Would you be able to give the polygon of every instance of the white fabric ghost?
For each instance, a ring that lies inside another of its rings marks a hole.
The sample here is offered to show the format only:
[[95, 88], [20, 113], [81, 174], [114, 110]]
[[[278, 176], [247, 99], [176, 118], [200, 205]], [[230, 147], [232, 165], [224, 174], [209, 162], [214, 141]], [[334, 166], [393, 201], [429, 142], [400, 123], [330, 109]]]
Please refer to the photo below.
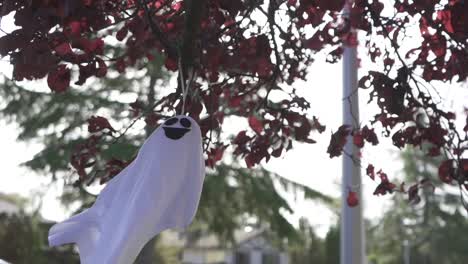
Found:
[[140, 149], [136, 159], [110, 181], [100, 194], [92, 207], [52, 227], [49, 232], [49, 246], [54, 246], [70, 243], [76, 243], [79, 250], [81, 264], [132, 264], [143, 246], [153, 237], [164, 229], [173, 228], [185, 228], [192, 221], [198, 206], [205, 174], [205, 167], [202, 150], [201, 132], [197, 123], [190, 117], [181, 115], [169, 119], [152, 133]]

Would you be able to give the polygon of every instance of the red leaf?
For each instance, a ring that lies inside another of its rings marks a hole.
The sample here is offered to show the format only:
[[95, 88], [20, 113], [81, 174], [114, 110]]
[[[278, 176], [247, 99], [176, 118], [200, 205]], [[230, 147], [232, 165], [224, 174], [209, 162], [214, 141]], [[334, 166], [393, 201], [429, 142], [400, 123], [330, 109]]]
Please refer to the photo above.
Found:
[[115, 66], [117, 70], [119, 73], [123, 73], [124, 72], [126, 67], [127, 67], [127, 65], [124, 59], [121, 58], [116, 61]]
[[148, 60], [149, 61], [153, 61], [154, 59], [154, 55], [150, 54], [152, 53], [147, 53], [146, 56]]
[[98, 62], [98, 66], [97, 71], [95, 75], [98, 77], [105, 77], [107, 73], [107, 66], [105, 62], [100, 58], [96, 58], [97, 62]]
[[320, 40], [319, 35], [317, 32], [315, 35], [306, 41], [305, 46], [306, 47], [312, 50], [316, 51], [320, 51], [322, 48], [324, 44], [323, 41]]
[[372, 165], [370, 163], [366, 169], [366, 174], [373, 180], [375, 180], [375, 177], [374, 166]]
[[179, 11], [183, 6], [183, 2], [181, 1], [175, 3], [170, 7], [175, 11]]
[[82, 1], [85, 6], [89, 6], [92, 5], [93, 0], [82, 0]]
[[463, 132], [468, 132], [468, 115], [466, 118], [466, 123], [463, 130], [465, 131]]
[[66, 42], [65, 42], [63, 43], [62, 43], [56, 47], [55, 48], [56, 54], [60, 56], [64, 56], [66, 55], [73, 54], [70, 44]]
[[384, 65], [385, 69], [389, 69], [390, 66], [394, 65], [394, 61], [395, 63], [394, 59], [388, 58], [389, 57], [385, 58], [383, 62], [384, 62]]
[[370, 75], [365, 75], [367, 76], [364, 76], [359, 80], [358, 85], [359, 88], [368, 89], [371, 85], [371, 81], [370, 83], [371, 77]]
[[274, 157], [280, 157], [283, 150], [283, 147], [280, 147], [276, 149], [271, 152], [271, 155]]
[[312, 144], [317, 142], [316, 141], [308, 137], [312, 129], [312, 127], [309, 120], [304, 116], [300, 116], [297, 118], [299, 118], [293, 125], [295, 138], [296, 140]]
[[401, 149], [402, 148], [405, 146], [407, 140], [406, 140], [405, 136], [401, 130], [396, 132], [395, 133], [392, 137], [393, 144], [399, 148]]
[[117, 31], [116, 35], [116, 39], [120, 41], [121, 41], [127, 36], [128, 32], [128, 28], [125, 26], [123, 27], [119, 30]]
[[250, 116], [248, 119], [249, 126], [258, 134], [260, 134], [263, 130], [263, 126], [262, 122], [253, 116]]
[[215, 148], [211, 148], [211, 150], [206, 154], [208, 154], [208, 158], [206, 161], [207, 166], [213, 168], [216, 163], [217, 162], [221, 160], [224, 154], [224, 152], [227, 147], [227, 145], [225, 145]]
[[380, 169], [377, 173], [379, 176], [381, 180], [381, 181], [386, 182], [388, 182], [388, 177], [386, 173], [385, 173], [381, 170]]
[[376, 195], [384, 195], [388, 193], [393, 193], [393, 192], [396, 187], [396, 185], [395, 184], [388, 181], [388, 178], [386, 174], [380, 170], [376, 173], [380, 176], [381, 182], [376, 188], [373, 194]]
[[251, 153], [249, 154], [245, 157], [245, 161], [248, 168], [250, 168], [254, 166], [255, 166], [256, 163], [253, 156], [255, 156]]
[[386, 181], [382, 181], [376, 188], [373, 194], [376, 195], [384, 195], [388, 193], [393, 193], [393, 192], [396, 187], [396, 185], [390, 182]]
[[103, 54], [104, 46], [104, 42], [101, 38], [93, 39], [91, 40], [83, 37], [76, 40], [77, 41], [72, 42], [72, 46], [79, 49], [83, 50], [86, 54]]
[[449, 10], [439, 10], [441, 11], [437, 11], [437, 20], [444, 25], [445, 29], [450, 33], [454, 33], [454, 30], [451, 21], [451, 11]]
[[[144, 120], [146, 124], [150, 127], [155, 127], [157, 126], [157, 122], [161, 119], [161, 116], [153, 112], [150, 113], [146, 115]], [[137, 111], [139, 110], [134, 110]]]
[[400, 185], [400, 189], [399, 187], [400, 192], [406, 192], [405, 189], [405, 182], [402, 182]]
[[114, 158], [112, 158], [112, 159], [106, 162], [105, 169], [106, 174], [101, 178], [100, 183], [101, 184], [105, 183], [111, 179], [123, 170], [130, 162], [125, 162], [125, 161]]
[[459, 36], [466, 36], [467, 29], [466, 24], [466, 1], [452, 1], [456, 3], [454, 3], [451, 9], [451, 25], [455, 34]]
[[326, 127], [320, 123], [318, 119], [314, 116], [313, 119], [312, 129], [316, 129], [319, 133], [323, 133], [325, 131]]
[[85, 65], [79, 65], [79, 77], [77, 81], [74, 83], [77, 85], [81, 85], [85, 83], [88, 78], [96, 74], [96, 66], [94, 62], [92, 62]]
[[63, 92], [68, 88], [70, 84], [70, 80], [71, 76], [70, 71], [64, 64], [60, 64], [54, 71], [49, 72], [47, 80], [48, 85], [51, 90], [58, 93]]
[[361, 133], [365, 140], [373, 145], [377, 145], [379, 141], [378, 140], [377, 136], [374, 131], [374, 129], [370, 129], [366, 126], [362, 129]]
[[165, 67], [170, 71], [174, 71], [174, 72], [178, 70], [178, 65], [176, 61], [176, 60], [173, 59], [169, 57], [167, 57], [165, 61]]
[[345, 3], [345, 0], [319, 0], [318, 3], [319, 8], [324, 11], [328, 10], [333, 11], [340, 11], [343, 7]]
[[429, 150], [428, 155], [432, 157], [435, 157], [440, 155], [441, 154], [440, 149], [439, 147], [435, 146], [436, 147], [431, 147]]
[[336, 63], [341, 57], [343, 53], [343, 47], [337, 47], [337, 48], [330, 52], [327, 56], [326, 61], [330, 63]]
[[232, 107], [238, 107], [240, 106], [242, 101], [242, 97], [240, 96], [236, 96], [232, 97], [229, 101], [229, 106]]
[[415, 204], [419, 203], [420, 201], [421, 200], [419, 195], [418, 194], [419, 188], [419, 184], [413, 184], [408, 190], [408, 195], [409, 201], [414, 203]]
[[261, 57], [257, 60], [256, 65], [256, 70], [257, 74], [261, 77], [268, 77], [271, 72], [273, 68], [273, 66], [269, 59], [264, 57]]
[[352, 191], [349, 191], [348, 194], [347, 198], [347, 202], [348, 206], [353, 207], [357, 206], [359, 203], [359, 201], [357, 193]]
[[233, 143], [239, 145], [243, 145], [249, 141], [252, 138], [246, 135], [246, 131], [244, 130], [245, 131], [240, 131], [237, 135], [233, 141]]
[[343, 150], [343, 148], [347, 141], [346, 137], [351, 134], [350, 126], [348, 125], [341, 125], [343, 126], [339, 127], [338, 131], [333, 134], [332, 134], [329, 146], [328, 145], [327, 153], [329, 153], [330, 157], [331, 158], [335, 157], [340, 156]]
[[69, 27], [68, 33], [73, 36], [79, 36], [81, 33], [81, 23], [77, 21], [73, 21], [68, 24], [68, 29]]
[[116, 131], [114, 129], [110, 124], [109, 122], [106, 118], [99, 116], [93, 116], [89, 119], [88, 120], [88, 130], [90, 133], [94, 133], [102, 131], [106, 129], [108, 129], [111, 133]]
[[421, 17], [420, 21], [419, 22], [420, 31], [422, 36], [425, 37], [429, 36], [428, 24], [426, 19], [424, 18], [426, 17]]
[[430, 37], [430, 45], [431, 49], [438, 58], [443, 58], [445, 55], [447, 51], [447, 44], [446, 39], [443, 35], [439, 35], [435, 34]]
[[453, 160], [451, 159], [447, 160], [445, 160], [445, 161], [441, 163], [438, 169], [438, 173], [439, 177], [442, 182], [450, 184], [453, 180], [453, 177], [455, 170], [453, 166]]

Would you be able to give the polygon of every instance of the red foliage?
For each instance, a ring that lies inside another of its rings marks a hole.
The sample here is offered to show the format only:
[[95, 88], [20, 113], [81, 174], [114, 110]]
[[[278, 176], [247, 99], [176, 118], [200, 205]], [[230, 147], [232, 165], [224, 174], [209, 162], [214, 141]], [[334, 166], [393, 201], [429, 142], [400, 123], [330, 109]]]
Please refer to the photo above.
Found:
[[339, 127], [338, 131], [332, 134], [329, 146], [327, 152], [330, 156], [330, 158], [340, 156], [347, 141], [347, 136], [351, 134], [351, 130], [349, 126], [348, 125], [344, 125], [340, 127]]
[[178, 67], [177, 62], [173, 59], [168, 57], [165, 61], [165, 65], [166, 69], [167, 69], [171, 71], [175, 71], [173, 72], [177, 71]]
[[263, 126], [262, 122], [253, 116], [252, 116], [248, 118], [248, 122], [250, 127], [257, 133], [260, 134], [263, 130]]
[[65, 42], [62, 43], [56, 47], [55, 48], [56, 54], [60, 56], [64, 56], [69, 55], [73, 53], [71, 47], [69, 43]]
[[375, 180], [375, 175], [374, 166], [370, 164], [369, 164], [367, 168], [366, 169], [366, 174], [373, 180]]
[[[354, 1], [348, 20], [339, 15], [345, 0], [294, 1], [269, 1], [268, 6], [260, 5], [261, 1], [221, 0], [201, 1], [191, 9], [180, 1], [139, 1], [84, 0], [78, 1], [5, 1], [0, 3], [1, 17], [13, 13], [17, 29], [0, 37], [0, 56], [9, 56], [13, 69], [13, 78], [18, 81], [46, 78], [50, 89], [55, 92], [66, 92], [70, 87], [84, 85], [89, 77], [104, 78], [108, 71], [126, 72], [151, 60], [153, 54], [163, 54], [165, 68], [177, 74], [180, 61], [184, 70], [193, 69], [197, 74], [185, 110], [199, 122], [212, 165], [222, 156], [220, 146], [230, 145], [211, 135], [221, 130], [225, 117], [234, 115], [246, 119], [253, 132], [240, 131], [232, 141], [233, 153], [244, 159], [249, 167], [274, 157], [279, 157], [292, 148], [293, 141], [315, 143], [311, 136], [314, 131], [322, 132], [326, 129], [315, 116], [308, 116], [309, 102], [296, 93], [295, 80], [306, 78], [308, 66], [317, 58], [316, 53], [326, 54], [326, 61], [333, 63], [338, 61], [343, 51], [343, 45], [364, 45], [376, 67], [359, 78], [359, 86], [370, 92], [370, 102], [377, 105], [381, 111], [370, 120], [365, 120], [362, 128], [344, 124], [332, 135], [327, 152], [332, 157], [340, 156], [349, 135], [357, 147], [364, 147], [366, 142], [377, 146], [381, 137], [390, 137], [396, 147], [430, 145], [427, 155], [438, 156], [445, 154], [453, 158], [441, 164], [438, 174], [444, 183], [468, 184], [465, 161], [468, 139], [463, 133], [468, 132], [468, 117], [463, 127], [457, 127], [454, 114], [442, 108], [426, 89], [433, 81], [452, 82], [465, 82], [468, 76], [468, 50], [466, 46], [468, 35], [466, 1], [454, 0], [442, 4], [437, 1]], [[141, 107], [131, 106], [134, 116], [144, 115], [148, 124], [157, 125], [158, 117], [167, 115], [170, 109], [181, 109], [180, 89], [169, 88], [175, 91], [158, 102], [159, 108], [144, 112]], [[94, 116], [89, 122], [89, 129], [93, 133], [114, 131], [106, 119]], [[384, 194], [394, 191], [395, 186], [378, 172], [381, 182], [375, 193]], [[400, 43], [415, 22], [419, 30], [419, 36], [406, 44], [403, 52]], [[89, 157], [79, 154], [72, 162], [80, 175], [84, 175], [84, 165]], [[274, 90], [284, 93], [284, 99], [272, 101], [270, 96]], [[252, 18], [252, 9], [264, 16], [265, 25]], [[117, 57], [106, 51], [118, 45], [120, 50]], [[287, 16], [288, 25], [278, 25], [279, 16]], [[364, 32], [358, 42], [354, 29]], [[372, 179], [375, 174], [369, 165], [367, 172]], [[411, 188], [411, 197], [416, 197], [416, 187]], [[200, 17], [190, 12], [199, 12]]]
[[456, 180], [458, 182], [463, 181], [463, 183], [468, 176], [468, 159], [461, 159], [457, 160], [451, 159], [449, 159], [442, 162], [439, 167], [438, 172], [440, 180], [444, 182], [449, 184]]
[[112, 158], [106, 162], [105, 169], [105, 175], [101, 177], [100, 184], [102, 184], [110, 180], [111, 179], [123, 170], [130, 162], [126, 162], [115, 158]]
[[362, 135], [365, 140], [373, 145], [377, 145], [379, 142], [377, 136], [374, 131], [374, 129], [369, 129], [366, 125], [362, 130]]
[[67, 65], [59, 65], [56, 69], [50, 72], [49, 72], [47, 80], [48, 85], [52, 91], [59, 92], [63, 92], [69, 87], [70, 81], [71, 76], [70, 71], [66, 66]]
[[224, 154], [224, 152], [227, 147], [227, 145], [223, 145], [225, 146], [219, 146], [215, 148], [213, 148], [209, 151], [207, 152], [208, 156], [208, 158], [206, 161], [206, 165], [209, 167], [213, 168], [217, 162], [221, 160]]
[[99, 116], [93, 116], [89, 119], [88, 120], [88, 131], [91, 133], [95, 133], [100, 132], [104, 130], [106, 130], [111, 133], [116, 131], [114, 129], [110, 124], [109, 122], [106, 118]]
[[99, 150], [98, 147], [98, 143], [100, 140], [100, 136], [93, 135], [82, 143], [76, 145], [73, 153], [70, 160], [70, 163], [79, 176], [81, 182], [88, 179], [88, 173], [86, 169], [92, 167], [95, 163], [95, 159], [96, 155]]
[[413, 184], [408, 190], [408, 200], [414, 203], [415, 204], [419, 203], [421, 199], [418, 193], [419, 189], [419, 185], [417, 184]]
[[384, 195], [388, 193], [393, 193], [394, 189], [395, 191], [396, 186], [395, 184], [390, 182], [388, 179], [387, 175], [380, 170], [380, 171], [377, 172], [381, 180], [380, 184], [377, 186], [373, 194], [376, 195]]
[[402, 183], [400, 190], [400, 191], [408, 194], [408, 201], [413, 204], [418, 204], [421, 200], [421, 198], [419, 194], [419, 190], [422, 188], [429, 187], [433, 193], [435, 189], [435, 186], [427, 179], [423, 179], [418, 182], [410, 186], [407, 191], [404, 188], [404, 183]]

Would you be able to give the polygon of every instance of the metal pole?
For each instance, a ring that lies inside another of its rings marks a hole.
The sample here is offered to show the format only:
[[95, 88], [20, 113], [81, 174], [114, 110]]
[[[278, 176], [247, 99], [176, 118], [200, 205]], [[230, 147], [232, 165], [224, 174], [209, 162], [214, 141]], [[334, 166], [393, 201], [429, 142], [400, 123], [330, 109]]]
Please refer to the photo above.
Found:
[[404, 264], [410, 264], [410, 255], [411, 245], [409, 240], [405, 240], [403, 241], [404, 253]]
[[[340, 239], [340, 264], [366, 264], [365, 255], [364, 229], [362, 212], [363, 204], [361, 189], [360, 165], [357, 162], [359, 158], [359, 151], [352, 141], [349, 139], [344, 149], [346, 153], [352, 154], [354, 160], [347, 155], [343, 155], [342, 194], [341, 222]], [[359, 127], [359, 108], [357, 86], [357, 50], [355, 46], [344, 45], [343, 50], [343, 98], [350, 97], [347, 99], [343, 100], [343, 122], [355, 128]], [[359, 200], [359, 205], [353, 207], [349, 207], [346, 200], [350, 188], [357, 193]], [[344, 18], [349, 17], [349, 14], [352, 1], [347, 1], [343, 12]]]

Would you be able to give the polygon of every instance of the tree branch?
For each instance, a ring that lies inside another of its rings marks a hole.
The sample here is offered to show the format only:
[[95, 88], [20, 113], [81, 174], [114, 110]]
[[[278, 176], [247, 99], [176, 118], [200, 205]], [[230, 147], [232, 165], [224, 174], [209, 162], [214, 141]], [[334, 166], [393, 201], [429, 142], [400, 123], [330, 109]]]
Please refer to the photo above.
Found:
[[183, 72], [188, 73], [190, 68], [193, 68], [197, 56], [195, 55], [197, 50], [199, 46], [196, 42], [198, 34], [200, 30], [201, 18], [204, 11], [206, 0], [184, 0], [185, 16], [185, 22], [182, 43], [180, 54], [182, 62]]

